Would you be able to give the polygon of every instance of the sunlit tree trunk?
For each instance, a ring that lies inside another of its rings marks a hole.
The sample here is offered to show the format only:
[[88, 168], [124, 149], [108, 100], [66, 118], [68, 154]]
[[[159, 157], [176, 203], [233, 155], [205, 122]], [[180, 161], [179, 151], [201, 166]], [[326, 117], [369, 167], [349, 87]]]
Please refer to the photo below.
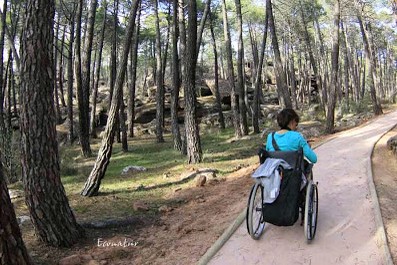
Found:
[[185, 75], [184, 97], [185, 101], [185, 121], [186, 143], [188, 163], [199, 163], [202, 159], [202, 154], [198, 123], [196, 109], [196, 94], [195, 90], [197, 55], [196, 51], [197, 35], [197, 7], [195, 1], [189, 1], [187, 5], [188, 9], [187, 44], [188, 49], [186, 49], [185, 58], [184, 58], [186, 74]]
[[113, 92], [109, 114], [108, 121], [106, 125], [102, 141], [94, 167], [89, 176], [81, 193], [84, 196], [97, 196], [100, 187], [101, 181], [105, 175], [106, 170], [111, 158], [116, 126], [116, 119], [118, 115], [120, 100], [120, 96], [122, 92], [125, 76], [128, 60], [128, 56], [131, 46], [131, 39], [133, 35], [137, 10], [140, 0], [135, 0], [132, 5], [130, 13], [123, 46], [123, 51], [118, 71], [114, 93]]

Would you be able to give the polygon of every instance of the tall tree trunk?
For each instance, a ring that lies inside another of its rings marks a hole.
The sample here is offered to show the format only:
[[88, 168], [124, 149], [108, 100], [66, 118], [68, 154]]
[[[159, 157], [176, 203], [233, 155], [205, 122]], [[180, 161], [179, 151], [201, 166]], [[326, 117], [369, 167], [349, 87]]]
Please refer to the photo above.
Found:
[[[113, 26], [112, 43], [111, 47], [110, 64], [110, 99], [114, 98], [113, 97], [113, 93], [116, 79], [117, 69], [117, 40], [118, 18], [119, 0], [115, 0], [113, 8], [114, 8], [113, 21]], [[111, 101], [110, 101], [108, 105], [108, 109], [110, 109]]]
[[336, 0], [334, 8], [334, 20], [332, 42], [332, 50], [331, 63], [332, 67], [331, 71], [330, 94], [328, 99], [327, 110], [326, 133], [333, 133], [334, 129], [335, 112], [336, 100], [336, 96], [338, 81], [339, 57], [339, 50], [340, 36], [339, 32], [340, 16], [340, 0]]
[[0, 227], [2, 232], [0, 234], [0, 264], [5, 265], [26, 265], [33, 264], [28, 254], [28, 252], [23, 241], [20, 229], [17, 222], [16, 216], [13, 205], [11, 201], [3, 172], [3, 168], [0, 162]]
[[140, 23], [141, 9], [141, 5], [138, 11], [136, 25], [134, 33], [133, 42], [131, 49], [130, 72], [129, 70], [130, 76], [129, 93], [128, 104], [128, 108], [127, 115], [128, 123], [129, 137], [134, 137], [134, 131], [135, 109], [135, 105], [136, 83], [137, 70], [138, 56], [138, 51], [140, 31]]
[[3, 136], [4, 134], [4, 111], [3, 107], [4, 99], [4, 93], [5, 89], [3, 85], [3, 74], [4, 64], [3, 60], [4, 54], [4, 46], [5, 38], [6, 24], [7, 4], [8, 0], [4, 0], [2, 9], [3, 11], [1, 15], [1, 21], [0, 42], [0, 135]]
[[164, 86], [162, 70], [161, 43], [161, 36], [159, 23], [158, 8], [158, 0], [155, 0], [154, 8], [155, 16], [156, 22], [155, 20], [156, 34], [156, 84], [157, 88], [156, 93], [156, 138], [158, 143], [164, 142], [163, 134], [164, 114]]
[[103, 4], [104, 15], [103, 20], [100, 36], [100, 38], [98, 42], [97, 51], [95, 74], [95, 77], [93, 81], [94, 85], [93, 86], [91, 97], [91, 102], [92, 106], [90, 118], [90, 129], [91, 137], [95, 138], [97, 137], [95, 128], [96, 126], [96, 108], [97, 98], [101, 69], [102, 55], [106, 25], [107, 17], [107, 1], [104, 1]]
[[238, 43], [238, 47], [237, 70], [237, 84], [238, 88], [237, 89], [239, 96], [239, 114], [242, 135], [248, 135], [247, 107], [245, 103], [246, 94], [245, 83], [245, 78], [243, 62], [244, 57], [243, 34], [243, 28], [241, 9], [241, 5], [240, 0], [235, 0], [236, 12], [237, 19]]
[[186, 140], [188, 163], [199, 163], [202, 159], [202, 154], [196, 109], [196, 100], [195, 81], [197, 57], [196, 47], [197, 37], [197, 10], [196, 1], [188, 1], [188, 8], [187, 47], [190, 48], [186, 50], [185, 65], [186, 72], [185, 77], [184, 95], [185, 101], [185, 120]]
[[[94, 30], [96, 14], [97, 4], [98, 6], [98, 0], [91, 0], [88, 12], [87, 25], [86, 23], [87, 28], [84, 45], [84, 51], [82, 61], [82, 90], [84, 106], [83, 105], [84, 110], [83, 112], [84, 116], [84, 120], [86, 124], [84, 127], [84, 131], [85, 137], [89, 139], [90, 135], [90, 131], [91, 125], [89, 111], [90, 101], [89, 97], [90, 91], [90, 82], [94, 82], [94, 80], [90, 80], [91, 72], [91, 57], [93, 44]], [[97, 69], [100, 68], [100, 64], [97, 64]], [[93, 108], [94, 114], [96, 110]]]
[[197, 53], [196, 57], [198, 58], [198, 56], [202, 40], [202, 37], [205, 26], [209, 12], [210, 12], [211, 0], [206, 0], [206, 2], [203, 14], [201, 19], [200, 22], [199, 29], [198, 27], [197, 40], [196, 53]]
[[283, 66], [277, 38], [274, 18], [273, 13], [271, 0], [266, 0], [266, 8], [269, 15], [269, 26], [272, 37], [272, 43], [275, 59], [275, 65], [277, 85], [278, 90], [282, 100], [282, 105], [286, 108], [292, 108], [292, 104], [290, 96], [288, 90], [286, 74], [283, 68]]
[[173, 0], [173, 23], [172, 28], [173, 26], [172, 43], [172, 80], [173, 86], [171, 94], [171, 122], [173, 142], [174, 149], [179, 151], [183, 151], [183, 147], [181, 137], [178, 121], [178, 116], [180, 84], [181, 84], [180, 79], [180, 73], [179, 68], [180, 68], [178, 52], [178, 35], [179, 30], [178, 25], [178, 0]]
[[53, 58], [53, 22], [55, 7], [54, 1], [36, 0], [31, 0], [27, 2], [21, 49], [22, 64], [21, 73], [21, 125], [23, 181], [26, 201], [36, 232], [43, 241], [53, 246], [62, 246], [69, 247], [80, 239], [83, 231], [77, 223], [68, 202], [60, 177], [59, 159], [53, 96], [54, 79]]
[[226, 1], [222, 0], [223, 28], [224, 26], [224, 37], [226, 54], [227, 66], [227, 79], [231, 90], [230, 92], [233, 121], [235, 132], [235, 138], [241, 138], [242, 134], [240, 125], [239, 112], [237, 104], [236, 90], [234, 80], [234, 70], [232, 58], [232, 51], [230, 33], [228, 22], [227, 12], [226, 7]]
[[71, 13], [70, 18], [70, 32], [68, 48], [67, 65], [67, 78], [68, 76], [67, 89], [68, 93], [67, 100], [67, 110], [68, 114], [69, 126], [68, 139], [70, 144], [73, 144], [74, 140], [74, 120], [73, 115], [74, 117], [73, 110], [73, 80], [74, 76], [73, 69], [73, 47], [75, 32], [75, 11], [74, 9]]
[[86, 103], [85, 97], [86, 93], [84, 92], [85, 88], [83, 82], [83, 75], [81, 49], [82, 42], [81, 33], [82, 16], [83, 8], [83, 0], [79, 0], [77, 13], [76, 42], [76, 58], [75, 62], [76, 76], [76, 84], [77, 92], [79, 123], [79, 139], [81, 147], [82, 155], [85, 157], [89, 157], [92, 153], [89, 140], [89, 123]]
[[213, 45], [214, 59], [214, 80], [215, 82], [214, 87], [216, 99], [216, 108], [218, 113], [219, 119], [220, 128], [225, 130], [225, 122], [223, 113], [222, 109], [220, 92], [219, 91], [218, 62], [218, 55], [217, 48], [214, 31], [213, 22], [212, 12], [210, 11], [209, 15], [210, 17], [210, 28], [212, 41]]
[[101, 182], [104, 176], [111, 157], [116, 125], [116, 118], [118, 114], [120, 99], [124, 82], [126, 70], [128, 62], [128, 55], [130, 51], [131, 43], [131, 39], [133, 35], [137, 10], [138, 8], [139, 0], [135, 0], [132, 4], [131, 10], [129, 16], [128, 25], [126, 29], [126, 33], [123, 46], [123, 53], [121, 58], [121, 62], [119, 66], [115, 89], [112, 97], [108, 120], [105, 129], [102, 141], [94, 167], [91, 172], [89, 177], [86, 182], [82, 192], [80, 193], [84, 196], [94, 196], [98, 194]]
[[254, 97], [253, 108], [253, 123], [254, 133], [259, 133], [260, 131], [259, 125], [260, 105], [260, 98], [262, 86], [262, 70], [265, 52], [267, 36], [268, 31], [269, 19], [269, 9], [266, 9], [264, 29], [263, 36], [260, 53], [256, 70], [255, 71], [256, 74], [255, 79]]
[[59, 90], [61, 95], [61, 101], [62, 107], [66, 107], [66, 103], [64, 97], [64, 86], [63, 88], [64, 82], [64, 73], [63, 69], [64, 65], [64, 57], [65, 57], [63, 53], [64, 51], [65, 42], [66, 28], [66, 23], [63, 28], [63, 32], [61, 41], [60, 56], [59, 63], [58, 67], [59, 67], [58, 75], [59, 85]]
[[375, 115], [379, 115], [383, 113], [382, 108], [379, 102], [378, 101], [376, 93], [377, 78], [376, 69], [376, 59], [373, 55], [373, 48], [369, 40], [368, 33], [367, 29], [364, 26], [361, 14], [361, 12], [358, 12], [357, 18], [358, 20], [362, 36], [365, 50], [366, 59], [368, 71], [368, 78], [370, 89], [370, 93], [373, 109], [373, 111]]

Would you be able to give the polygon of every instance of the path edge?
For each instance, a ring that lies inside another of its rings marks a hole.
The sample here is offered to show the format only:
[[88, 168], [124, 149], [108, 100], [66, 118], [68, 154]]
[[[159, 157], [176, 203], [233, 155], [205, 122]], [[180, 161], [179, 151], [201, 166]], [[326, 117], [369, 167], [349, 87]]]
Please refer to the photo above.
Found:
[[374, 207], [375, 220], [376, 228], [376, 234], [375, 234], [382, 243], [384, 252], [384, 260], [385, 264], [390, 265], [394, 265], [390, 250], [389, 244], [387, 238], [385, 229], [381, 213], [379, 200], [374, 181], [373, 176], [374, 172], [372, 165], [372, 159], [375, 151], [375, 147], [384, 136], [395, 128], [397, 125], [397, 123], [388, 130], [382, 134], [372, 147], [370, 158], [366, 166], [368, 179], [367, 178], [369, 189], [370, 189], [371, 197]]
[[197, 263], [197, 265], [204, 265], [208, 263], [212, 258], [222, 247], [240, 226], [246, 216], [246, 209], [245, 207], [241, 213], [240, 213], [236, 219], [225, 231], [216, 241], [206, 252], [200, 259]]

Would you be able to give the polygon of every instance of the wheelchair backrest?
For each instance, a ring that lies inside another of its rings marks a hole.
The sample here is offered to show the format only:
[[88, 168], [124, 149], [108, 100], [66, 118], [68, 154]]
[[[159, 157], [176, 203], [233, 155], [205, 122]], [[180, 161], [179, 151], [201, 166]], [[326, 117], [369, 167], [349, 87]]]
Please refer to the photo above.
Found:
[[300, 149], [296, 151], [267, 151], [262, 149], [259, 154], [261, 163], [267, 158], [276, 158], [285, 160], [291, 167], [295, 169], [299, 169], [303, 170], [304, 169], [303, 150], [304, 149]]

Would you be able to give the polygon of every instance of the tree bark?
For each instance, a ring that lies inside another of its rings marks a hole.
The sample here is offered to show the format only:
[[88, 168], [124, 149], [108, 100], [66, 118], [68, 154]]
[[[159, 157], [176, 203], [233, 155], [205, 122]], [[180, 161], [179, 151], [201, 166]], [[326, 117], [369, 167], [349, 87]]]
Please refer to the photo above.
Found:
[[253, 125], [254, 133], [259, 133], [260, 131], [259, 125], [260, 109], [260, 98], [262, 86], [262, 70], [265, 52], [267, 36], [269, 21], [269, 9], [266, 9], [264, 29], [263, 36], [260, 53], [258, 61], [257, 69], [255, 71], [256, 74], [255, 79], [254, 97], [253, 104]]
[[86, 93], [84, 92], [83, 81], [83, 76], [81, 48], [82, 43], [81, 32], [82, 17], [83, 7], [83, 0], [79, 0], [77, 13], [76, 40], [76, 57], [75, 61], [76, 81], [77, 96], [78, 104], [79, 126], [79, 140], [80, 142], [82, 155], [85, 157], [90, 157], [92, 153], [89, 140], [89, 120], [87, 120], [88, 115], [87, 110], [87, 103], [85, 99]]
[[237, 89], [239, 96], [239, 115], [242, 135], [248, 135], [247, 107], [245, 103], [246, 94], [245, 83], [245, 74], [243, 62], [244, 56], [243, 33], [243, 26], [240, 0], [235, 0], [237, 23], [238, 47], [237, 60], [237, 84], [238, 88]]
[[269, 26], [272, 37], [272, 43], [275, 59], [275, 65], [277, 85], [278, 91], [281, 96], [282, 102], [283, 107], [288, 108], [292, 108], [292, 104], [290, 96], [288, 90], [286, 74], [283, 68], [283, 66], [277, 38], [274, 18], [273, 13], [271, 0], [266, 0], [266, 8], [269, 15]]
[[157, 88], [156, 93], [156, 138], [158, 143], [164, 142], [163, 134], [164, 114], [164, 86], [162, 70], [161, 43], [161, 38], [159, 22], [158, 9], [158, 0], [155, 0], [154, 10], [155, 14], [156, 42], [156, 84]]
[[335, 113], [336, 100], [336, 96], [338, 81], [339, 57], [339, 50], [340, 36], [339, 32], [340, 16], [340, 0], [336, 0], [334, 8], [334, 22], [333, 29], [332, 46], [331, 67], [332, 67], [331, 71], [330, 94], [328, 99], [327, 110], [327, 116], [326, 127], [325, 131], [328, 133], [333, 133], [334, 129]]
[[135, 105], [136, 83], [137, 70], [138, 56], [138, 51], [140, 31], [140, 23], [141, 9], [140, 5], [137, 16], [136, 26], [134, 31], [133, 44], [131, 48], [131, 55], [129, 76], [130, 78], [129, 89], [128, 108], [127, 115], [128, 125], [129, 137], [134, 137], [134, 131], [135, 109]]
[[179, 96], [181, 82], [180, 81], [180, 68], [178, 52], [178, 35], [179, 30], [178, 25], [178, 0], [173, 0], [173, 21], [172, 28], [173, 26], [172, 43], [172, 82], [173, 86], [171, 94], [171, 127], [172, 132], [173, 142], [174, 149], [182, 152], [183, 148], [179, 126], [178, 121]]
[[216, 99], [216, 109], [218, 113], [219, 119], [220, 128], [225, 130], [225, 122], [223, 113], [222, 109], [221, 98], [219, 90], [219, 79], [218, 74], [219, 76], [218, 63], [218, 55], [217, 48], [214, 31], [213, 22], [212, 12], [210, 11], [209, 10], [210, 22], [210, 28], [212, 41], [213, 45], [214, 59], [214, 80], [215, 82], [214, 87]]
[[33, 264], [28, 254], [28, 252], [23, 241], [20, 229], [18, 225], [13, 205], [11, 201], [3, 172], [3, 168], [0, 162], [0, 232], [0, 264], [5, 265], [28, 265]]
[[116, 81], [116, 84], [114, 92], [112, 96], [111, 105], [109, 112], [108, 122], [107, 122], [102, 141], [94, 167], [91, 172], [89, 177], [86, 182], [82, 192], [80, 193], [84, 196], [97, 196], [101, 182], [104, 176], [111, 157], [116, 125], [116, 116], [117, 118], [120, 102], [120, 96], [122, 92], [128, 60], [128, 55], [130, 51], [131, 43], [131, 38], [132, 38], [135, 26], [135, 22], [138, 5], [140, 1], [139, 0], [135, 0], [132, 4], [125, 36], [123, 47], [123, 51]]
[[363, 40], [365, 50], [367, 69], [368, 67], [368, 78], [370, 89], [370, 95], [372, 103], [373, 109], [373, 111], [375, 115], [379, 115], [383, 113], [382, 108], [379, 102], [378, 101], [376, 93], [377, 80], [376, 67], [376, 58], [373, 53], [373, 48], [369, 40], [369, 35], [367, 30], [364, 26], [363, 20], [361, 14], [359, 10], [357, 17], [359, 24]]
[[43, 241], [53, 246], [69, 247], [81, 238], [83, 231], [77, 223], [66, 196], [60, 177], [60, 170], [53, 95], [54, 80], [53, 57], [53, 22], [55, 6], [54, 1], [36, 0], [29, 0], [27, 4], [21, 47], [21, 98], [21, 118], [20, 122], [21, 132], [23, 181], [26, 201], [33, 223], [36, 232]]
[[[234, 70], [232, 58], [232, 51], [230, 33], [228, 22], [227, 12], [226, 7], [226, 1], [222, 0], [223, 27], [224, 29], [224, 38], [226, 54], [227, 66], [227, 79], [231, 90], [230, 92], [232, 113], [233, 117], [233, 121], [235, 132], [235, 138], [242, 138], [242, 133], [240, 125], [239, 112], [237, 105], [238, 105], [237, 101], [235, 84], [234, 81]], [[238, 100], [243, 100], [242, 98]]]
[[95, 128], [96, 126], [96, 108], [97, 98], [99, 83], [101, 69], [102, 55], [103, 48], [104, 44], [104, 39], [106, 26], [107, 14], [107, 1], [104, 1], [103, 4], [104, 14], [100, 37], [98, 44], [96, 61], [95, 76], [93, 83], [94, 83], [91, 98], [91, 102], [92, 106], [90, 118], [90, 131], [91, 137], [95, 138], [97, 137]]
[[195, 89], [197, 54], [196, 50], [197, 38], [197, 10], [196, 1], [188, 1], [188, 8], [187, 47], [190, 48], [186, 50], [185, 65], [186, 72], [185, 77], [184, 93], [185, 103], [185, 119], [186, 141], [188, 163], [199, 163], [202, 159], [202, 154], [196, 109], [196, 94]]
[[[73, 69], [73, 47], [75, 31], [75, 10], [74, 10], [73, 10], [70, 15], [70, 32], [68, 48], [67, 67], [67, 78], [68, 76], [67, 89], [68, 93], [67, 98], [67, 108], [69, 124], [68, 139], [70, 144], [73, 144], [74, 140], [74, 120], [73, 115], [74, 117], [73, 110], [73, 80], [74, 76]], [[75, 9], [75, 5], [74, 8]]]

